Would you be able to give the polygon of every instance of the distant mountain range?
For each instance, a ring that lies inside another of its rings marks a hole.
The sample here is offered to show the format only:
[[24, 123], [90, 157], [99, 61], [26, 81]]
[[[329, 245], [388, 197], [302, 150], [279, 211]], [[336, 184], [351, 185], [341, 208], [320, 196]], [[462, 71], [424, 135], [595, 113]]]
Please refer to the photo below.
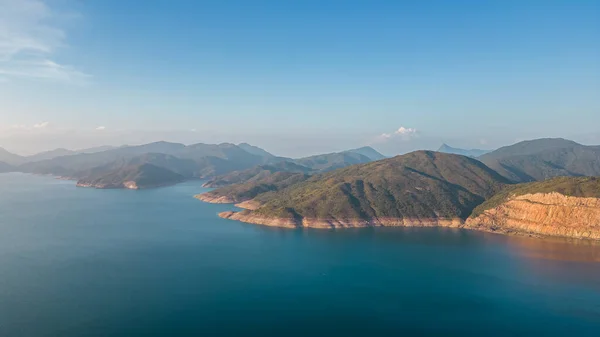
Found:
[[[79, 181], [79, 186], [103, 188], [127, 188], [131, 186], [138, 188], [146, 188], [180, 181], [173, 173], [186, 179], [209, 178], [231, 173], [230, 177], [220, 177], [215, 186], [249, 181], [255, 176], [263, 176], [267, 173], [284, 172], [296, 172], [311, 173], [331, 170], [353, 164], [371, 161], [368, 157], [352, 151], [363, 151], [377, 159], [381, 155], [372, 149], [366, 148], [299, 159], [294, 159], [275, 156], [261, 148], [245, 143], [237, 145], [229, 143], [215, 144], [198, 144], [188, 145], [165, 142], [157, 142], [137, 146], [105, 147], [75, 151], [64, 149], [58, 149], [26, 157], [13, 154], [0, 148], [0, 172], [16, 171], [30, 173], [55, 175]], [[135, 184], [136, 180], [151, 174], [152, 178]], [[164, 173], [165, 181], [160, 183], [160, 172]], [[167, 170], [162, 171], [154, 168]]]
[[79, 150], [70, 150], [62, 148], [57, 149], [43, 152], [29, 156], [22, 156], [11, 153], [4, 149], [0, 147], [0, 162], [16, 166], [20, 165], [24, 163], [33, 162], [44, 160], [51, 159], [58, 157], [84, 153], [93, 153], [100, 152], [116, 148], [111, 146], [102, 146], [100, 147], [91, 148]]
[[525, 141], [509, 146], [503, 147], [494, 151], [478, 157], [479, 160], [505, 177], [515, 182], [526, 182], [537, 181], [559, 176], [600, 176], [600, 146], [585, 146], [572, 141], [559, 138], [550, 138]]
[[436, 151], [438, 152], [454, 154], [462, 155], [470, 157], [478, 157], [489, 152], [491, 152], [491, 150], [472, 149], [467, 149], [455, 148], [450, 146], [446, 144], [442, 144], [442, 146]]

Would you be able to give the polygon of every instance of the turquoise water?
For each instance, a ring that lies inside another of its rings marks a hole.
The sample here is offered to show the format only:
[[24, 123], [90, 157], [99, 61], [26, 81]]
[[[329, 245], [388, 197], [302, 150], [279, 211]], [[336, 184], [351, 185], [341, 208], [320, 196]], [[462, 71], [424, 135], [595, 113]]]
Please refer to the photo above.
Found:
[[433, 229], [289, 230], [257, 226], [219, 219], [215, 214], [232, 206], [204, 204], [191, 196], [204, 190], [199, 181], [146, 191], [76, 189], [72, 182], [19, 174], [0, 174], [0, 336], [128, 336], [308, 336], [338, 335], [349, 336], [398, 335], [495, 336], [599, 336], [600, 326], [600, 246], [589, 242], [516, 238], [459, 230]]

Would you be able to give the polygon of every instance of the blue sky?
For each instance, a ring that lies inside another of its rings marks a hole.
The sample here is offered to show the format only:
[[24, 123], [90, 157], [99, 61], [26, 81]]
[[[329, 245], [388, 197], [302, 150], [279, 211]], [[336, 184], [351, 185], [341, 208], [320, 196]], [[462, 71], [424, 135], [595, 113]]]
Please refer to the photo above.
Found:
[[249, 141], [279, 154], [302, 155], [370, 144], [389, 155], [421, 148], [437, 148], [443, 141], [455, 146], [493, 148], [524, 139], [544, 137], [566, 137], [585, 142], [600, 142], [600, 2], [591, 0], [417, 1], [298, 0], [282, 1], [151, 1], [0, 0], [0, 60], [0, 146], [22, 152], [33, 152], [58, 146], [73, 147], [143, 142], [162, 139], [185, 142]]

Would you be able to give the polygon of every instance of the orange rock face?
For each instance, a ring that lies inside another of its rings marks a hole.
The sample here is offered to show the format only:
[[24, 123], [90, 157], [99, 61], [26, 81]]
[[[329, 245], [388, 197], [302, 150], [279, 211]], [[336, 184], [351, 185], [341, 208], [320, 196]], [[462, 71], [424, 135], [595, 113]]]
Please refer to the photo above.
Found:
[[503, 233], [507, 233], [578, 238], [600, 239], [600, 198], [587, 198], [571, 197], [556, 193], [547, 194], [530, 194], [512, 197], [497, 207], [486, 211], [482, 214], [475, 218], [468, 219], [465, 226], [467, 228], [478, 229]]
[[269, 226], [291, 228], [349, 228], [372, 227], [452, 227], [457, 228], [462, 227], [463, 222], [460, 218], [452, 219], [428, 219], [407, 218], [403, 219], [391, 218], [382, 218], [369, 220], [353, 219], [342, 220], [340, 219], [314, 219], [306, 218], [299, 220], [288, 218], [274, 218], [257, 215], [251, 212], [239, 212], [227, 211], [219, 214], [220, 217], [233, 220], [249, 223]]

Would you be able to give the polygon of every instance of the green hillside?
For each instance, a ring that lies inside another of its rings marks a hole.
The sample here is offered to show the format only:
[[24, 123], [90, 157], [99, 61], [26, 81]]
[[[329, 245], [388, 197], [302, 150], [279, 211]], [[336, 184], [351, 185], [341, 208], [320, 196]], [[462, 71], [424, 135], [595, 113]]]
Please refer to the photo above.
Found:
[[204, 185], [206, 187], [217, 188], [235, 184], [238, 184], [259, 181], [266, 178], [270, 175], [277, 172], [305, 173], [307, 174], [313, 172], [312, 169], [287, 161], [274, 164], [260, 165], [245, 170], [237, 171], [218, 176], [207, 181]]
[[600, 175], [600, 147], [582, 145], [575, 142], [563, 139], [537, 139], [539, 140], [526, 141], [502, 148], [479, 157], [478, 159], [507, 178], [515, 182], [527, 182], [543, 180], [559, 176], [593, 176]]
[[124, 188], [126, 182], [135, 182], [138, 188], [148, 188], [168, 185], [177, 183], [186, 179], [181, 175], [164, 168], [145, 163], [144, 164], [124, 166], [107, 172], [102, 172], [80, 180], [76, 183], [81, 186], [86, 186], [100, 188]]
[[294, 161], [298, 164], [322, 172], [330, 171], [356, 164], [367, 163], [373, 161], [372, 159], [360, 153], [350, 152], [346, 151], [346, 152], [323, 154], [297, 159]]
[[269, 198], [270, 194], [267, 192], [276, 192], [303, 181], [309, 178], [309, 175], [303, 173], [285, 172], [277, 172], [273, 173], [270, 173], [264, 176], [256, 177], [256, 179], [241, 184], [237, 184], [220, 188], [203, 194], [211, 198], [226, 197], [236, 203], [256, 198], [256, 197], [261, 196], [258, 198]]
[[499, 191], [509, 182], [495, 172], [476, 160], [463, 156], [425, 151], [418, 151], [404, 155], [360, 165], [355, 165], [316, 176], [271, 195], [265, 204], [255, 212], [261, 216], [289, 218], [350, 219], [369, 219], [377, 217], [409, 218], [413, 217], [430, 218], [442, 217], [447, 218], [466, 218], [476, 206]]

